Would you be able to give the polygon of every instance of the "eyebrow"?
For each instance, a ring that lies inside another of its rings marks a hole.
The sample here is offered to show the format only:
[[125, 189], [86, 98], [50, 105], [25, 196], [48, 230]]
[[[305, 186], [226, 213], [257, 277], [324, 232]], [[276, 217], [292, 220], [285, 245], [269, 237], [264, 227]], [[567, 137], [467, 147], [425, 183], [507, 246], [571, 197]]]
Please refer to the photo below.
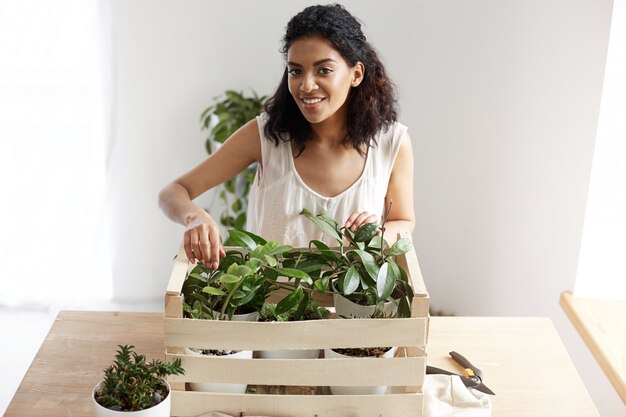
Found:
[[[313, 63], [313, 66], [317, 66], [327, 62], [336, 62], [334, 63], [338, 62], [331, 58], [327, 58], [325, 59], [319, 60]], [[292, 66], [301, 67], [302, 67], [302, 65], [291, 61], [288, 61], [287, 64]]]

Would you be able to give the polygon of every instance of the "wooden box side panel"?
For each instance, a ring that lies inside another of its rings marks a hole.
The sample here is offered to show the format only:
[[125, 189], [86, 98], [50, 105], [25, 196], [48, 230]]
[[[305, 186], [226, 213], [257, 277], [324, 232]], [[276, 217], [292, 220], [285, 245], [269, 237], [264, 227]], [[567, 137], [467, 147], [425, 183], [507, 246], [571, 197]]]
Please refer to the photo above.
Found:
[[172, 398], [172, 415], [182, 417], [196, 416], [216, 410], [235, 416], [244, 415], [257, 415], [277, 417], [329, 417], [348, 416], [371, 417], [418, 417], [422, 415], [423, 405], [423, 395], [419, 393], [415, 394], [359, 395], [348, 396], [342, 395], [333, 396], [329, 395], [274, 395], [252, 394], [226, 394], [191, 392], [174, 392]]
[[423, 386], [426, 363], [425, 357], [398, 357], [386, 359], [365, 358], [325, 359], [227, 359], [219, 357], [180, 355], [181, 354], [166, 354], [169, 361], [180, 358], [186, 371], [184, 375], [177, 375], [168, 377], [169, 382], [202, 382], [259, 385], [320, 386], [334, 385], [332, 386]]
[[210, 320], [199, 320], [165, 317], [165, 347], [181, 347], [213, 349], [258, 350], [328, 348], [376, 347], [381, 346], [409, 346], [424, 347], [426, 342], [426, 318], [378, 319], [355, 319], [347, 320], [335, 319], [298, 322], [237, 322]]

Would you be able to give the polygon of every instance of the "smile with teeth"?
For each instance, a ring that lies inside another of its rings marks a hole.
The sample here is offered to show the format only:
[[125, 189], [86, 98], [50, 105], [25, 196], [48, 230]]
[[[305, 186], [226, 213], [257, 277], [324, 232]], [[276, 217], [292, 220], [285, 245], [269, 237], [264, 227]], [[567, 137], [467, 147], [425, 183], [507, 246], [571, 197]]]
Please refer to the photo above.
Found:
[[316, 104], [322, 101], [324, 99], [322, 98], [301, 98], [301, 99], [305, 104], [310, 105]]

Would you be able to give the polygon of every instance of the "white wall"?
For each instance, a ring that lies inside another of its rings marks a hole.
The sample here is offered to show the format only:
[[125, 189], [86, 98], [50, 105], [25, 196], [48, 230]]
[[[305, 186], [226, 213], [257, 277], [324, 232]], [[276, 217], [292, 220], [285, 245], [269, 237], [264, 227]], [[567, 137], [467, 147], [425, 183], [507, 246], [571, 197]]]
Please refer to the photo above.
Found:
[[[573, 288], [602, 84], [612, 1], [584, 1], [398, 1], [382, 5], [380, 1], [344, 1], [345, 6], [365, 22], [365, 32], [380, 51], [401, 91], [401, 121], [409, 126], [415, 147], [415, 198], [417, 217], [415, 244], [434, 307], [460, 315], [515, 315], [548, 316], [553, 320], [604, 417], [623, 415], [623, 407], [557, 304], [560, 291]], [[272, 92], [280, 75], [283, 59], [277, 51], [287, 19], [312, 2], [298, 1], [118, 1], [113, 3], [117, 87], [115, 145], [111, 166], [112, 189], [119, 200], [113, 232], [117, 244], [114, 291], [117, 298], [161, 296], [183, 229], [167, 220], [156, 208], [156, 195], [161, 186], [204, 158], [203, 135], [199, 130], [199, 114], [222, 90], [254, 88], [265, 95]]]

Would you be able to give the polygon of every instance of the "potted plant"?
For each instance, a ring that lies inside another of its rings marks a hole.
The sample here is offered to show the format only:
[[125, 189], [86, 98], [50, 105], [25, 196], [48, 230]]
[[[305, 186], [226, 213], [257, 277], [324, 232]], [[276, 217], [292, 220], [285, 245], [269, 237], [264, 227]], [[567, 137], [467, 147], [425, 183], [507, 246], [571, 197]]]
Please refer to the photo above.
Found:
[[[281, 267], [279, 261], [281, 255], [292, 248], [273, 241], [268, 242], [260, 237], [246, 231], [230, 230], [228, 238], [242, 249], [238, 250], [227, 250], [217, 269], [213, 270], [202, 264], [197, 264], [187, 276], [182, 288], [183, 300], [183, 313], [185, 317], [197, 319], [236, 320], [256, 321], [263, 305], [270, 292], [280, 287], [276, 281], [279, 276], [309, 280], [308, 275], [300, 271]], [[251, 359], [253, 354], [251, 350], [234, 351], [227, 349], [187, 349], [186, 353], [193, 355], [203, 355], [222, 356], [229, 358]], [[246, 389], [246, 384], [191, 383], [193, 390], [244, 393]]]
[[92, 398], [96, 417], [116, 417], [121, 415], [138, 416], [165, 417], [170, 415], [171, 391], [169, 385], [164, 377], [168, 375], [175, 375], [184, 374], [180, 359], [176, 359], [173, 363], [165, 363], [158, 360], [146, 361], [146, 357], [133, 351], [134, 345], [119, 345], [113, 364], [104, 370], [104, 379], [93, 389]]
[[[321, 241], [312, 241], [311, 245], [315, 246], [317, 253], [308, 256], [309, 262], [308, 267], [318, 269], [312, 264], [319, 263], [319, 275], [314, 284], [321, 291], [333, 291], [337, 316], [343, 318], [375, 318], [410, 317], [413, 292], [405, 272], [392, 258], [411, 250], [412, 244], [409, 239], [400, 239], [390, 247], [384, 238], [385, 230], [384, 226], [389, 210], [385, 214], [382, 227], [372, 223], [363, 225], [356, 232], [341, 226], [325, 212], [315, 215], [304, 209], [301, 214], [307, 217], [337, 241], [338, 248], [332, 249]], [[324, 357], [328, 359], [354, 357], [392, 358], [398, 347], [373, 347], [371, 348], [325, 348]], [[386, 391], [387, 386], [330, 386], [331, 392], [336, 395], [358, 394], [369, 395], [381, 395]]]
[[325, 212], [315, 215], [305, 209], [301, 214], [307, 217], [337, 241], [338, 247], [332, 249], [322, 242], [315, 240], [311, 241], [311, 246], [315, 246], [318, 251], [299, 255], [298, 259], [305, 258], [307, 267], [317, 271], [311, 275], [317, 278], [314, 283], [315, 287], [322, 292], [330, 291], [334, 293], [335, 307], [337, 315], [344, 318], [397, 316], [398, 317], [410, 317], [413, 292], [408, 282], [406, 272], [392, 259], [410, 250], [413, 245], [409, 239], [400, 239], [390, 247], [384, 238], [385, 229], [384, 225], [389, 211], [385, 214], [382, 227], [372, 223], [364, 224], [354, 232], [345, 227], [339, 227], [338, 223]]
[[[210, 131], [205, 143], [207, 153], [211, 154], [218, 149], [224, 141], [243, 125], [257, 116], [263, 111], [266, 96], [260, 96], [252, 90], [252, 96], [247, 96], [240, 92], [227, 90], [223, 96], [215, 98], [216, 102], [204, 110], [201, 115], [202, 129]], [[246, 218], [248, 195], [256, 173], [256, 164], [252, 164], [238, 175], [224, 183], [219, 193], [219, 197], [223, 207], [220, 222], [226, 228], [242, 229], [246, 223]]]
[[[286, 311], [284, 311], [285, 302], [282, 306], [272, 303], [265, 303], [260, 313], [259, 321], [270, 322], [281, 322], [310, 320], [327, 319], [330, 317], [330, 310], [316, 304], [310, 297], [306, 297], [304, 304], [304, 308], [300, 308], [300, 303], [293, 302], [292, 307]], [[313, 349], [291, 350], [282, 349], [280, 350], [264, 350], [259, 352], [259, 357], [267, 359], [314, 359], [319, 357], [320, 349]], [[302, 287], [298, 287], [290, 294], [282, 300], [290, 300], [290, 296], [295, 299], [299, 298], [298, 293], [304, 294]], [[290, 295], [295, 293], [296, 296]]]

